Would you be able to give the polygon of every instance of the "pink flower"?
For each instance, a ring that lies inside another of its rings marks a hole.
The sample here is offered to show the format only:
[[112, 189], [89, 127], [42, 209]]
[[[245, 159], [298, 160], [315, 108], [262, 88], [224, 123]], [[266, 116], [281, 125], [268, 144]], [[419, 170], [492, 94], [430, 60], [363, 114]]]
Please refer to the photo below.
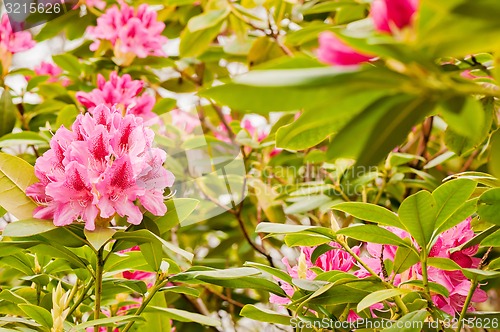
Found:
[[[125, 279], [134, 280], [140, 280], [148, 282], [151, 282], [153, 278], [154, 280], [155, 274], [155, 273], [143, 271], [124, 271], [122, 274]], [[132, 251], [140, 251], [140, 250], [139, 246], [135, 246], [131, 248], [119, 252], [124, 253]]]
[[[34, 68], [34, 71], [36, 75], [43, 76], [49, 76], [48, 82], [54, 83], [56, 82], [60, 82], [64, 86], [68, 86], [70, 82], [69, 79], [65, 78], [60, 78], [60, 76], [63, 72], [63, 70], [56, 65], [49, 62], [42, 61], [38, 66]], [[27, 77], [28, 80], [32, 78], [28, 77]]]
[[103, 10], [106, 6], [106, 2], [103, 0], [85, 0], [85, 5], [88, 7], [92, 7], [96, 8], [100, 10]]
[[173, 125], [182, 129], [188, 134], [192, 133], [197, 127], [201, 128], [201, 124], [200, 119], [194, 116], [187, 112], [183, 111], [179, 109], [175, 109], [170, 112], [172, 117], [172, 121]]
[[[451, 259], [463, 268], [477, 268], [481, 260], [472, 256], [478, 251], [478, 245], [458, 251], [453, 250], [471, 239], [475, 235], [470, 225], [470, 217], [454, 227], [440, 234], [430, 252], [428, 257], [438, 257]], [[446, 271], [433, 267], [428, 267], [428, 275], [429, 281], [437, 283], [447, 288], [450, 294], [448, 298], [438, 294], [432, 295], [437, 307], [453, 316], [455, 312], [461, 311], [470, 286], [470, 282], [461, 271]], [[363, 261], [376, 273], [382, 277], [382, 269], [380, 256], [384, 261], [388, 259], [394, 261], [397, 246], [368, 243], [366, 246], [367, 250], [371, 257], [364, 257]], [[394, 277], [394, 284], [398, 285], [403, 282], [414, 279], [422, 279], [422, 271], [421, 264], [417, 263], [411, 267], [404, 273], [388, 277]], [[484, 302], [487, 298], [486, 293], [478, 287], [473, 294], [473, 302]], [[416, 246], [415, 242], [406, 231], [391, 227], [384, 227], [401, 238], [410, 238]], [[371, 276], [363, 267], [354, 273], [361, 278]], [[469, 310], [473, 309], [472, 305]]]
[[155, 103], [155, 98], [148, 94], [144, 93], [140, 95], [144, 87], [144, 82], [140, 80], [132, 80], [131, 76], [127, 74], [120, 77], [116, 72], [111, 72], [108, 82], [101, 74], [98, 74], [97, 81], [97, 88], [88, 93], [82, 92], [78, 92], [76, 96], [79, 102], [83, 105], [88, 108], [90, 112], [98, 105], [103, 104], [109, 107], [115, 106], [117, 109], [122, 110], [128, 114], [133, 114], [141, 117], [146, 120], [156, 116], [152, 111]]
[[332, 32], [327, 31], [321, 33], [319, 36], [319, 47], [317, 51], [318, 60], [333, 65], [341, 66], [356, 65], [370, 60], [374, 57], [365, 54], [359, 53], [341, 40]]
[[[282, 261], [287, 268], [287, 271], [290, 276], [297, 279], [300, 278], [309, 280], [313, 280], [318, 275], [309, 268], [317, 267], [324, 271], [335, 271], [333, 270], [348, 272], [355, 266], [355, 260], [351, 255], [339, 247], [339, 245], [333, 242], [329, 244], [334, 248], [321, 255], [313, 263], [311, 257], [316, 247], [301, 247], [301, 253], [299, 257], [298, 265], [291, 267], [286, 257]], [[290, 299], [272, 294], [269, 300], [272, 303], [280, 304], [282, 305], [290, 303]], [[295, 292], [291, 285], [279, 279], [281, 287], [290, 298]], [[353, 250], [356, 254], [359, 253], [359, 247], [354, 247]]]
[[165, 29], [165, 24], [157, 21], [157, 16], [156, 12], [148, 10], [148, 4], [141, 4], [136, 10], [121, 1], [120, 8], [116, 5], [109, 8], [103, 15], [98, 18], [96, 27], [89, 27], [88, 32], [96, 40], [90, 47], [92, 51], [98, 50], [102, 40], [110, 41], [114, 48], [115, 56], [122, 59], [125, 64], [129, 64], [134, 57], [144, 58], [149, 55], [162, 56], [166, 55], [162, 52], [162, 47], [168, 39], [160, 34]]
[[409, 26], [413, 23], [413, 18], [418, 6], [418, 0], [375, 0], [371, 6], [371, 11], [370, 15], [374, 22], [376, 29], [381, 32], [393, 33], [394, 31], [402, 29]]
[[27, 188], [27, 194], [41, 205], [34, 211], [34, 217], [44, 219], [53, 219], [56, 226], [67, 225], [78, 219], [84, 220], [86, 229], [94, 231], [96, 218], [110, 219], [116, 214], [127, 217], [130, 224], [139, 224], [142, 220], [142, 212], [136, 204], [137, 199], [145, 209], [156, 215], [166, 214], [166, 207], [163, 203], [164, 188], [173, 186], [174, 177], [172, 173], [164, 169], [162, 165], [166, 158], [165, 152], [151, 146], [155, 135], [149, 128], [144, 127], [142, 119], [133, 115], [122, 115], [114, 108], [110, 109], [102, 104], [93, 109], [92, 113], [80, 114], [73, 125], [71, 131], [63, 127], [58, 130], [50, 142], [51, 148], [35, 163], [35, 173], [40, 181]]
[[7, 52], [14, 54], [23, 51], [27, 50], [35, 46], [35, 42], [33, 41], [30, 33], [26, 31], [13, 32], [9, 19], [7, 15], [3, 15], [1, 19], [0, 26], [0, 53]]
[[250, 135], [251, 137], [256, 138], [259, 142], [265, 139], [268, 135], [268, 133], [258, 126], [255, 126], [250, 119], [246, 118], [244, 118], [241, 122], [241, 127], [247, 131]]

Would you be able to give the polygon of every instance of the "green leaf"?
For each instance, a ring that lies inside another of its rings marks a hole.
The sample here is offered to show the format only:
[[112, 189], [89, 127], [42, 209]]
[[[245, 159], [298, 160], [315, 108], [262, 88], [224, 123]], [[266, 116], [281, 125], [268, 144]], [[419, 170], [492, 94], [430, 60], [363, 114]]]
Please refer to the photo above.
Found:
[[[426, 115], [432, 111], [434, 104], [427, 98], [417, 98], [403, 94], [399, 94], [401, 95], [382, 98], [373, 103], [355, 117], [334, 136], [327, 152], [328, 158], [333, 159], [344, 157], [356, 159], [358, 165], [364, 166], [369, 165], [375, 165], [382, 160], [385, 155], [406, 139], [408, 133], [414, 125], [422, 121]], [[384, 128], [383, 132], [379, 128]]]
[[437, 213], [435, 221], [435, 226], [438, 230], [467, 200], [474, 191], [476, 187], [476, 182], [468, 179], [455, 179], [447, 182], [438, 187], [432, 194], [437, 206]]
[[177, 105], [177, 101], [176, 99], [168, 98], [163, 98], [157, 102], [152, 110], [152, 112], [158, 115], [160, 115], [170, 111], [171, 110]]
[[426, 191], [420, 191], [404, 200], [399, 209], [398, 212], [401, 222], [420, 246], [421, 248], [425, 248], [430, 241], [433, 233], [434, 232], [435, 220], [437, 213], [436, 201], [430, 193]]
[[53, 321], [52, 316], [48, 310], [42, 307], [30, 304], [19, 304], [19, 308], [25, 312], [29, 317], [33, 319], [38, 323], [45, 327], [50, 328], [54, 327], [53, 326]]
[[27, 145], [48, 146], [48, 140], [44, 137], [37, 133], [25, 131], [23, 132], [13, 133], [4, 135], [0, 139], [0, 148], [7, 147], [22, 145]]
[[55, 126], [57, 129], [63, 126], [66, 128], [71, 128], [72, 125], [76, 119], [76, 118], [80, 113], [77, 108], [75, 104], [71, 104], [63, 107], [62, 108], [57, 114], [56, 124]]
[[[421, 332], [421, 326], [423, 326], [424, 320], [430, 315], [428, 311], [424, 310], [417, 311], [411, 312], [405, 315], [396, 322], [390, 327], [381, 331], [383, 332]], [[412, 323], [406, 323], [410, 321]]]
[[153, 217], [152, 219], [157, 225], [159, 229], [161, 234], [168, 232], [171, 228], [181, 223], [191, 215], [191, 213], [195, 210], [199, 203], [199, 201], [195, 199], [185, 198], [177, 198], [166, 201], [167, 210], [166, 215], [159, 217]]
[[277, 278], [278, 278], [288, 283], [292, 283], [292, 277], [288, 274], [283, 271], [276, 268], [271, 267], [267, 265], [262, 264], [253, 262], [245, 262], [244, 266], [253, 267], [270, 274]]
[[179, 52], [181, 57], [197, 57], [204, 53], [209, 47], [212, 42], [217, 36], [221, 28], [223, 22], [219, 22], [219, 23], [207, 29], [198, 31], [192, 32], [187, 28], [181, 33], [180, 40]]
[[91, 327], [98, 325], [103, 326], [107, 326], [120, 322], [124, 322], [138, 320], [143, 320], [143, 318], [139, 316], [130, 315], [126, 315], [124, 316], [116, 316], [104, 318], [88, 321], [84, 323], [77, 325], [73, 326], [69, 331], [69, 332], [73, 332], [85, 330], [86, 328]]
[[257, 225], [256, 230], [257, 233], [264, 233], [281, 234], [285, 234], [299, 232], [313, 229], [319, 227], [315, 226], [306, 226], [300, 225], [284, 224], [270, 223], [262, 222]]
[[396, 296], [400, 296], [411, 291], [407, 289], [396, 288], [392, 289], [387, 289], [374, 292], [368, 295], [360, 301], [357, 307], [357, 311], [360, 312], [369, 307], [375, 304]]
[[186, 322], [193, 322], [209, 326], [221, 326], [220, 321], [210, 317], [182, 310], [171, 308], [152, 306], [148, 306], [146, 311], [152, 310], [153, 311], [159, 311], [167, 317], [177, 321]]
[[227, 6], [225, 9], [217, 10], [211, 10], [197, 16], [192, 17], [188, 22], [187, 27], [191, 32], [195, 32], [201, 30], [205, 30], [209, 28], [213, 27], [221, 23], [227, 17], [230, 12], [229, 8]]
[[500, 230], [496, 230], [493, 234], [491, 234], [484, 238], [481, 242], [481, 246], [484, 247], [491, 247], [489, 246], [496, 247], [500, 247]]
[[361, 202], [345, 202], [333, 206], [332, 209], [341, 211], [353, 216], [361, 220], [373, 222], [377, 223], [382, 225], [395, 227], [399, 228], [404, 229], [404, 227], [401, 223], [397, 215], [389, 210], [380, 206], [372, 204]]
[[240, 316], [249, 318], [254, 320], [271, 323], [276, 324], [286, 325], [290, 325], [291, 317], [281, 314], [272, 311], [264, 308], [259, 308], [254, 305], [248, 304], [242, 308], [240, 312]]
[[488, 169], [491, 173], [497, 177], [500, 177], [500, 130], [497, 130], [492, 134], [490, 142], [491, 147], [488, 165]]
[[500, 271], [492, 271], [484, 270], [469, 268], [463, 268], [462, 271], [465, 276], [470, 279], [475, 279], [479, 281], [480, 282], [486, 280], [500, 277]]
[[477, 204], [478, 198], [475, 198], [468, 201], [461, 206], [449, 217], [438, 227], [437, 227], [435, 231], [435, 235], [443, 232], [457, 225], [475, 213], [477, 209]]
[[[260, 114], [266, 114], [273, 112], [296, 111], [302, 109], [308, 110], [323, 109], [329, 109], [335, 113], [336, 100], [341, 100], [347, 95], [369, 90], [389, 92], [400, 87], [402, 76], [393, 72], [376, 68], [365, 68], [361, 71], [353, 71], [353, 69], [341, 69], [330, 67], [322, 68], [266, 70], [253, 71], [235, 78], [235, 83], [230, 83], [214, 87], [199, 93], [200, 96], [211, 98], [219, 103], [244, 112], [249, 111]], [[380, 80], [381, 75], [385, 77], [384, 82]]]
[[28, 186], [38, 181], [34, 173], [33, 167], [25, 161], [17, 157], [3, 153], [0, 153], [0, 205], [9, 212], [19, 219], [28, 219], [33, 217], [33, 211], [37, 206], [34, 201], [29, 198], [25, 195], [25, 191]]
[[[431, 292], [437, 293], [442, 295], [446, 297], [449, 297], [449, 290], [444, 286], [443, 285], [432, 282], [428, 282], [428, 285]], [[400, 287], [404, 285], [408, 285], [415, 286], [422, 289], [425, 289], [424, 285], [422, 280], [409, 280], [404, 282], [403, 282], [398, 286]]]
[[0, 98], [0, 137], [6, 134], [11, 133], [15, 125], [16, 121], [17, 113], [17, 107], [13, 104], [11, 95], [7, 88], [4, 88], [3, 92]]
[[305, 235], [302, 233], [297, 233], [293, 234], [287, 234], [284, 239], [285, 244], [289, 247], [300, 246], [315, 246], [330, 242], [331, 238], [326, 237], [322, 235], [310, 234]]
[[22, 220], [9, 223], [5, 228], [3, 232], [3, 236], [16, 237], [24, 237], [31, 236], [43, 233], [57, 228], [52, 221], [37, 219], [28, 219], [26, 220]]
[[84, 231], [85, 236], [90, 243], [96, 251], [98, 250], [110, 240], [116, 232], [117, 231], [113, 229], [108, 227], [99, 227], [97, 226], [94, 231], [90, 231], [86, 229]]
[[195, 297], [199, 297], [200, 293], [197, 289], [189, 287], [183, 286], [168, 286], [160, 289], [159, 291], [164, 292], [168, 292], [189, 295]]
[[485, 115], [480, 102], [472, 97], [456, 96], [444, 101], [438, 109], [451, 130], [458, 134], [469, 138], [473, 138], [482, 132], [484, 119]]
[[292, 150], [300, 150], [309, 148], [321, 142], [334, 133], [335, 133], [353, 117], [364, 109], [371, 103], [382, 96], [384, 92], [368, 90], [364, 92], [356, 94], [346, 94], [340, 97], [335, 100], [335, 110], [330, 106], [320, 108], [316, 110], [306, 111], [297, 119], [291, 123], [278, 129], [276, 136], [276, 147]]
[[495, 188], [489, 190], [485, 192], [479, 197], [478, 204], [477, 212], [482, 220], [492, 223], [496, 225], [500, 225], [500, 188]]
[[[171, 322], [170, 318], [165, 315], [161, 312], [157, 311], [150, 312], [143, 312], [142, 316], [146, 321], [140, 325], [140, 330], [149, 331], [172, 331]], [[149, 306], [167, 307], [166, 296], [162, 293], [158, 293], [150, 300]]]
[[419, 256], [415, 252], [415, 251], [405, 247], [398, 247], [394, 258], [393, 269], [394, 274], [400, 274], [406, 271], [412, 266], [420, 261]]
[[52, 57], [54, 62], [60, 67], [69, 73], [72, 74], [76, 76], [80, 76], [81, 70], [81, 66], [77, 57], [68, 53], [65, 54], [55, 55]]
[[344, 235], [355, 239], [360, 241], [367, 242], [400, 246], [407, 247], [411, 247], [411, 245], [393, 233], [385, 229], [375, 225], [362, 225], [358, 226], [353, 226], [339, 230], [336, 235]]
[[428, 260], [428, 266], [432, 266], [445, 271], [454, 271], [462, 269], [459, 265], [450, 259], [446, 258], [434, 257], [429, 257]]

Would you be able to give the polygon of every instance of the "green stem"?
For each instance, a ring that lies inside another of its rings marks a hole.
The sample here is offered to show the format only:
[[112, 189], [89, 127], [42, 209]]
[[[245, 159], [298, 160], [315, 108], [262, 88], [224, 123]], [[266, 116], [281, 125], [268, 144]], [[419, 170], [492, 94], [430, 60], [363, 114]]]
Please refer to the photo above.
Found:
[[428, 273], [427, 268], [428, 270], [427, 264], [427, 260], [428, 256], [425, 247], [422, 251], [422, 256], [423, 256], [421, 261], [422, 271], [422, 281], [425, 293], [427, 297], [427, 298], [429, 302], [431, 298], [430, 295], [430, 291], [428, 279]]
[[78, 307], [83, 301], [90, 290], [92, 288], [93, 284], [92, 279], [83, 290], [78, 297], [74, 303], [71, 307], [67, 315], [67, 317], [70, 317], [71, 315]]
[[[167, 280], [160, 279], [162, 278], [157, 278], [155, 284], [142, 302], [141, 306], [138, 308], [134, 315], [138, 316], [142, 313], [154, 296], [158, 291], [161, 288], [168, 282], [168, 278]], [[122, 331], [123, 332], [127, 332], [132, 327], [135, 322], [136, 321], [129, 321], [128, 323]]]
[[[97, 258], [95, 276], [95, 299], [94, 316], [94, 320], [99, 319], [100, 315], [101, 298], [102, 292], [102, 284], [103, 268], [104, 264], [103, 257], [104, 248], [103, 247], [97, 251]], [[94, 325], [94, 332], [99, 332], [99, 325]]]
[[471, 286], [468, 293], [459, 317], [458, 321], [458, 325], [456, 331], [456, 332], [460, 332], [463, 324], [463, 321], [467, 312], [467, 310], [472, 300], [473, 295], [478, 285], [477, 277], [476, 277], [471, 281]]

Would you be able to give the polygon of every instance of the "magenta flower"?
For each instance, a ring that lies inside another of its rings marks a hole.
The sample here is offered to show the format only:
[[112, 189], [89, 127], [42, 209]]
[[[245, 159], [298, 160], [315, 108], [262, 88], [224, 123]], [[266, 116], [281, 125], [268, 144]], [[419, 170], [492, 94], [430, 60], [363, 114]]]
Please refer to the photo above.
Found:
[[[478, 246], [474, 246], [460, 251], [452, 251], [469, 240], [475, 235], [470, 225], [470, 217], [459, 224], [443, 233], [437, 238], [436, 242], [430, 251], [429, 257], [435, 257], [448, 258], [452, 260], [463, 268], [477, 268], [481, 259], [472, 256], [478, 251]], [[432, 297], [438, 308], [452, 315], [461, 311], [470, 286], [470, 282], [461, 271], [445, 271], [432, 267], [428, 267], [428, 274], [429, 281], [435, 282], [447, 288], [450, 294], [449, 299], [437, 294]], [[380, 257], [384, 260], [394, 260], [397, 247], [390, 245], [383, 245], [368, 243], [366, 248], [371, 257], [363, 257], [363, 261], [376, 273], [381, 276], [383, 275]], [[404, 273], [388, 277], [394, 277], [394, 284], [398, 285], [406, 281], [414, 279], [422, 279], [422, 269], [419, 262], [411, 267]], [[487, 297], [486, 293], [478, 287], [473, 294], [472, 302], [482, 302], [486, 301]], [[401, 238], [410, 238], [415, 245], [417, 244], [406, 231], [391, 227], [384, 227]], [[371, 276], [363, 267], [354, 273], [358, 277], [363, 278]], [[467, 310], [473, 310], [472, 306]]]
[[103, 10], [106, 6], [106, 2], [103, 0], [85, 0], [85, 4], [87, 7], [91, 7], [96, 8], [100, 10]]
[[89, 27], [88, 32], [96, 41], [89, 47], [93, 51], [97, 50], [101, 44], [101, 41], [106, 40], [110, 42], [114, 48], [115, 56], [123, 62], [122, 64], [130, 64], [134, 57], [144, 58], [150, 55], [161, 56], [165, 55], [161, 48], [168, 39], [160, 34], [165, 29], [165, 24], [157, 21], [157, 16], [156, 12], [148, 10], [148, 4], [141, 4], [136, 10], [132, 7], [124, 3], [120, 3], [120, 8], [116, 5], [109, 8], [102, 16], [98, 18], [96, 27]]
[[[122, 276], [126, 279], [133, 280], [140, 280], [144, 281], [148, 283], [148, 288], [151, 284], [152, 279], [154, 281], [155, 273], [143, 271], [125, 271], [121, 273], [124, 275]], [[140, 251], [140, 250], [139, 246], [134, 246], [134, 247], [120, 251], [122, 253], [130, 252], [131, 251]]]
[[0, 53], [7, 52], [14, 54], [23, 51], [27, 50], [35, 46], [35, 42], [33, 41], [30, 33], [26, 31], [13, 32], [9, 19], [7, 15], [3, 15], [1, 19], [0, 26]]
[[155, 115], [152, 111], [155, 103], [155, 98], [148, 94], [144, 93], [140, 95], [144, 87], [144, 82], [140, 80], [132, 80], [131, 76], [127, 74], [120, 77], [116, 72], [111, 72], [108, 82], [101, 74], [98, 74], [97, 81], [97, 88], [88, 93], [82, 92], [78, 92], [76, 96], [79, 102], [83, 105], [88, 108], [90, 112], [98, 105], [104, 104], [108, 107], [114, 107], [127, 113], [142, 117], [146, 120], [151, 118]]
[[144, 127], [142, 119], [131, 114], [123, 116], [116, 108], [110, 109], [103, 104], [93, 108], [93, 113], [80, 114], [73, 125], [71, 131], [63, 127], [58, 130], [50, 142], [50, 149], [35, 163], [35, 173], [40, 181], [27, 188], [27, 194], [41, 205], [34, 211], [34, 217], [44, 219], [53, 219], [55, 225], [60, 226], [71, 224], [75, 220], [85, 221], [85, 229], [94, 230], [96, 219], [110, 219], [117, 214], [122, 217], [127, 216], [128, 223], [139, 224], [142, 220], [142, 213], [137, 203], [140, 202], [145, 209], [156, 215], [166, 214], [166, 207], [163, 203], [164, 188], [173, 186], [174, 178], [172, 173], [164, 169], [162, 165], [166, 158], [165, 152], [151, 146], [155, 135], [149, 128]]
[[[338, 271], [349, 272], [355, 265], [355, 259], [348, 253], [339, 247], [341, 246], [333, 242], [329, 244], [334, 248], [319, 256], [315, 262], [312, 262], [311, 257], [316, 247], [301, 247], [301, 252], [298, 264], [292, 267], [290, 265], [286, 257], [282, 261], [287, 268], [288, 274], [293, 278], [300, 278], [310, 280], [314, 280], [317, 275], [311, 268], [316, 267], [324, 271]], [[272, 303], [283, 305], [290, 303], [288, 298], [271, 294], [269, 301]], [[281, 287], [289, 297], [293, 296], [295, 291], [291, 285], [279, 279]], [[354, 247], [353, 250], [357, 255], [359, 252], [359, 247]]]
[[413, 23], [413, 18], [418, 6], [418, 0], [376, 0], [372, 3], [370, 15], [374, 22], [376, 29], [381, 32], [393, 33], [394, 31], [402, 29], [409, 26]]
[[317, 55], [319, 60], [327, 64], [341, 66], [356, 65], [370, 60], [374, 57], [358, 52], [338, 38], [334, 33], [327, 31], [321, 33], [319, 36], [319, 47], [317, 51]]
[[[62, 78], [60, 77], [63, 72], [61, 68], [54, 64], [46, 61], [42, 61], [39, 65], [34, 68], [35, 74], [41, 76], [49, 76], [48, 82], [52, 83], [59, 82], [64, 86], [69, 86], [70, 82], [68, 78]], [[29, 80], [32, 77], [25, 77]]]

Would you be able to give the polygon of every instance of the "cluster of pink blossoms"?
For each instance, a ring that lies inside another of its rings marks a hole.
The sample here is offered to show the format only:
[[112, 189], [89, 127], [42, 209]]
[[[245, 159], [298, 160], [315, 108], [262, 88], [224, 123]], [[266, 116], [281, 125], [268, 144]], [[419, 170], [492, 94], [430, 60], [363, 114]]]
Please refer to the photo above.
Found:
[[116, 5], [109, 8], [103, 15], [98, 18], [96, 27], [88, 27], [88, 33], [97, 40], [90, 47], [92, 51], [98, 50], [102, 40], [109, 41], [114, 48], [115, 57], [122, 59], [123, 63], [129, 63], [136, 56], [140, 58], [144, 58], [150, 55], [165, 56], [162, 47], [168, 39], [161, 34], [165, 27], [165, 24], [157, 21], [157, 16], [156, 12], [149, 10], [147, 4], [140, 5], [137, 10], [120, 1], [120, 8]]
[[2, 15], [0, 22], [0, 62], [2, 63], [4, 74], [7, 73], [11, 63], [13, 54], [27, 50], [35, 46], [35, 42], [33, 41], [30, 33], [26, 31], [22, 31], [14, 32], [12, 28], [11, 24], [7, 15]]
[[89, 112], [78, 116], [71, 131], [61, 126], [50, 142], [51, 148], [41, 157], [36, 160], [35, 173], [40, 181], [27, 188], [27, 194], [41, 205], [35, 210], [34, 217], [42, 219], [53, 219], [55, 226], [69, 225], [76, 220], [83, 220], [87, 230], [94, 230], [96, 219], [110, 219], [116, 214], [127, 217], [127, 221], [132, 224], [139, 224], [142, 220], [142, 212], [135, 202], [139, 201], [145, 209], [156, 215], [164, 215], [166, 211], [163, 194], [166, 187], [172, 187], [175, 177], [162, 166], [166, 158], [166, 154], [163, 150], [152, 147], [154, 132], [143, 125], [143, 120], [133, 115], [124, 116], [114, 108], [110, 109], [103, 105], [99, 105]]
[[[411, 26], [418, 6], [418, 0], [374, 0], [371, 6], [370, 18], [372, 18], [375, 28], [379, 32], [393, 34], [407, 27]], [[350, 65], [354, 65], [371, 60], [375, 57], [372, 55], [360, 53], [341, 40], [332, 32], [322, 32], [319, 37], [319, 47], [317, 51], [318, 59], [323, 62], [333, 65], [343, 66]]]
[[55, 82], [59, 82], [64, 86], [68, 86], [70, 82], [68, 78], [61, 78], [60, 75], [64, 72], [61, 68], [54, 64], [49, 62], [43, 61], [38, 66], [34, 68], [34, 71], [36, 75], [41, 76], [49, 76], [48, 82], [54, 83]]
[[144, 87], [144, 82], [140, 80], [132, 80], [131, 76], [126, 74], [121, 77], [115, 72], [111, 72], [108, 82], [100, 73], [97, 77], [97, 88], [88, 93], [82, 92], [78, 92], [76, 96], [79, 102], [91, 111], [97, 106], [103, 104], [109, 107], [115, 107], [119, 110], [127, 114], [131, 114], [142, 117], [145, 121], [155, 116], [152, 110], [155, 103], [155, 98], [147, 93], [140, 94]]
[[[306, 247], [301, 247], [301, 256], [304, 260], [307, 268], [306, 272], [299, 275], [300, 257], [298, 265], [291, 267], [285, 257], [282, 262], [287, 266], [288, 274], [292, 277], [313, 280], [317, 274], [309, 268], [316, 267], [326, 272], [334, 270], [350, 272], [355, 266], [359, 268], [352, 273], [361, 279], [372, 276], [367, 270], [357, 264], [355, 260], [350, 254], [339, 248], [336, 243], [329, 244], [336, 248], [321, 255], [315, 262], [310, 261], [314, 248]], [[463, 268], [477, 268], [481, 259], [472, 256], [478, 251], [478, 245], [466, 249], [457, 251], [453, 250], [474, 237], [474, 233], [470, 225], [470, 218], [440, 235], [429, 253], [429, 257], [449, 258]], [[437, 283], [447, 288], [451, 296], [447, 297], [435, 293], [432, 298], [436, 306], [445, 312], [451, 315], [461, 311], [470, 288], [471, 283], [461, 271], [446, 271], [433, 267], [428, 267], [428, 274], [429, 281]], [[394, 262], [397, 246], [366, 243], [366, 249], [370, 256], [363, 258], [363, 262], [376, 273], [384, 277], [380, 257]], [[397, 286], [408, 280], [422, 280], [422, 274], [421, 263], [417, 263], [401, 274], [388, 276], [395, 279], [393, 284]], [[483, 302], [487, 300], [487, 294], [481, 289], [477, 287], [472, 298], [472, 302]], [[389, 227], [384, 227], [401, 238], [408, 238], [413, 240], [405, 230]], [[287, 304], [291, 301], [287, 298], [271, 295], [270, 302], [280, 304]], [[282, 281], [280, 285], [288, 296], [293, 296], [294, 290], [292, 286]], [[357, 318], [356, 313], [350, 312], [348, 320]], [[359, 253], [359, 247], [354, 247], [352, 252]], [[381, 309], [380, 304], [372, 307], [372, 309]], [[467, 310], [473, 310], [472, 305]]]

